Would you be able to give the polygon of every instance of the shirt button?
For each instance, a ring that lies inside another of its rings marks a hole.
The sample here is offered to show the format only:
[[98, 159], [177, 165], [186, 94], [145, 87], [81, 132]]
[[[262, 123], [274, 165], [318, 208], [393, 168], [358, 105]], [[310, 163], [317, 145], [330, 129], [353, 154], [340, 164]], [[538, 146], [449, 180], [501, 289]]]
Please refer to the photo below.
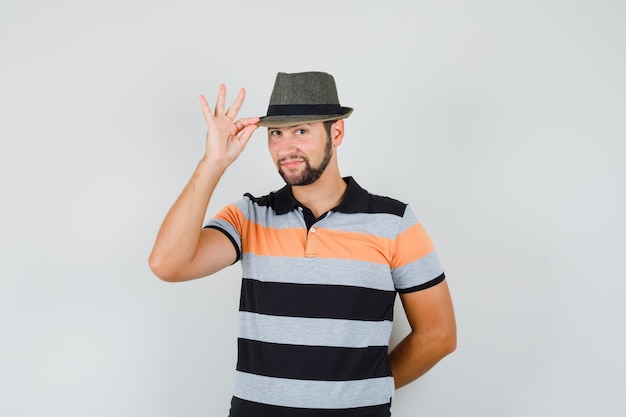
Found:
[[316, 232], [316, 228], [315, 227], [311, 227], [310, 231], [311, 233], [315, 233]]

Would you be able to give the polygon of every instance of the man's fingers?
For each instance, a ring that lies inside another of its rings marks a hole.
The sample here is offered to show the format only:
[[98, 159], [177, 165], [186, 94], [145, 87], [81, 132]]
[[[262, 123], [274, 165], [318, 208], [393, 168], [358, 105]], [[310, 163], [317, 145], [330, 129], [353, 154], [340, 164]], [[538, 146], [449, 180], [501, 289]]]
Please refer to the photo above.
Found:
[[249, 125], [244, 128], [241, 132], [239, 136], [239, 139], [242, 145], [242, 149], [246, 146], [251, 137], [253, 133], [253, 132], [260, 126], [252, 124], [254, 125]]
[[239, 134], [245, 127], [256, 124], [259, 120], [259, 117], [243, 118], [237, 121], [234, 120], [242, 106], [245, 99], [245, 89], [241, 88], [236, 99], [228, 109], [226, 112], [224, 111], [226, 98], [226, 86], [220, 83], [219, 90], [214, 112], [213, 113], [204, 95], [199, 96], [202, 109], [205, 120], [208, 125], [223, 117], [231, 120], [235, 126], [236, 130], [235, 134]]
[[235, 119], [238, 113], [242, 106], [245, 99], [245, 94], [246, 92], [244, 88], [240, 88], [237, 98], [235, 100], [231, 105], [226, 112], [226, 116], [233, 120]]
[[207, 124], [212, 117], [212, 115], [211, 110], [209, 106], [208, 102], [204, 96], [200, 95], [199, 97], [204, 117]]
[[225, 113], [225, 106], [226, 88], [224, 84], [220, 84], [219, 89], [218, 96], [215, 108], [215, 116], [217, 116]]
[[[251, 118], [243, 118], [235, 122], [234, 121], [235, 127], [236, 127], [238, 132], [242, 131], [245, 127], [249, 126], [254, 125], [259, 122], [259, 117], [253, 117]], [[257, 126], [256, 125], [255, 130]]]

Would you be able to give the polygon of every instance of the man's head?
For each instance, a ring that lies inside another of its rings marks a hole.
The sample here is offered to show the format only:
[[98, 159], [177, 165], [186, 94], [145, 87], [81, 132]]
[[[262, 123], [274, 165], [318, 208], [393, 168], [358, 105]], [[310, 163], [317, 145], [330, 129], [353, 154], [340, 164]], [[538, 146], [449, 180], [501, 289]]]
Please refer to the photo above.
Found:
[[[318, 180], [333, 160], [335, 147], [341, 143], [343, 136], [343, 119], [349, 116], [353, 109], [348, 107], [342, 107], [339, 103], [335, 82], [331, 74], [320, 72], [305, 72], [292, 74], [278, 73], [269, 103], [267, 115], [260, 120], [259, 125], [268, 127], [269, 148], [279, 172], [287, 184], [294, 186], [308, 185]], [[336, 168], [336, 161], [332, 166]]]

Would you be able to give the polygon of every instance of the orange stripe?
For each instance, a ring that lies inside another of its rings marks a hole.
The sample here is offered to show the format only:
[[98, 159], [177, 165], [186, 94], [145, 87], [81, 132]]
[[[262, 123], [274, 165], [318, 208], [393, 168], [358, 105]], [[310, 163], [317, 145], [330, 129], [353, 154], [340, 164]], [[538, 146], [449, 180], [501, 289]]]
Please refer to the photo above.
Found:
[[223, 220], [233, 225], [239, 232], [241, 234], [243, 224], [246, 221], [244, 216], [240, 209], [234, 204], [230, 204], [225, 207], [218, 213], [214, 217], [217, 219]]
[[392, 240], [363, 233], [351, 232], [320, 228], [316, 228], [316, 233], [309, 233], [308, 252], [310, 256], [315, 256], [323, 258], [337, 258], [371, 262], [380, 264], [389, 265], [391, 257]]
[[244, 252], [248, 252], [263, 256], [276, 256], [299, 257], [303, 257], [305, 252], [306, 232], [303, 228], [268, 228], [262, 225], [256, 224], [250, 221], [245, 220], [246, 238], [242, 243]]
[[420, 223], [417, 223], [397, 236], [395, 242], [391, 239], [371, 235], [363, 233], [351, 232], [320, 228], [316, 228], [316, 232], [307, 232], [302, 228], [269, 228], [246, 219], [240, 209], [232, 203], [214, 217], [232, 223], [241, 235], [247, 236], [242, 242], [242, 251], [263, 256], [312, 257], [356, 260], [389, 265], [393, 268], [398, 268], [420, 259], [434, 251], [434, 247], [430, 238]]
[[434, 246], [429, 236], [421, 224], [422, 223], [417, 223], [397, 236], [396, 243], [395, 254], [392, 263], [392, 268], [398, 268], [420, 259], [428, 255], [434, 251]]
[[246, 240], [243, 244], [243, 251], [266, 256], [279, 256], [333, 258], [356, 260], [385, 264], [389, 264], [391, 249], [393, 242], [389, 239], [382, 238], [360, 233], [348, 232], [319, 228], [307, 234], [305, 230], [300, 228], [288, 228], [282, 229], [268, 228], [248, 221], [245, 227], [249, 233]]

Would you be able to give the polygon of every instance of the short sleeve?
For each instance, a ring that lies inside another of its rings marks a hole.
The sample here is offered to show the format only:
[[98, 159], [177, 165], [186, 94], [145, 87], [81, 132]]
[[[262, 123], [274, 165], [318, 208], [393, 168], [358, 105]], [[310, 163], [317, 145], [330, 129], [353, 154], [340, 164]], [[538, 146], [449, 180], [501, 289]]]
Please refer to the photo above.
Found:
[[230, 240], [235, 248], [237, 255], [235, 262], [239, 261], [241, 257], [242, 247], [242, 233], [245, 216], [246, 203], [247, 201], [245, 198], [237, 202], [226, 206], [205, 224], [204, 228], [212, 228], [218, 230], [226, 235]]
[[401, 293], [412, 292], [428, 288], [437, 284], [445, 278], [444, 272], [439, 260], [433, 244], [428, 234], [409, 206], [406, 206], [398, 231], [393, 243], [392, 274], [396, 290]]

